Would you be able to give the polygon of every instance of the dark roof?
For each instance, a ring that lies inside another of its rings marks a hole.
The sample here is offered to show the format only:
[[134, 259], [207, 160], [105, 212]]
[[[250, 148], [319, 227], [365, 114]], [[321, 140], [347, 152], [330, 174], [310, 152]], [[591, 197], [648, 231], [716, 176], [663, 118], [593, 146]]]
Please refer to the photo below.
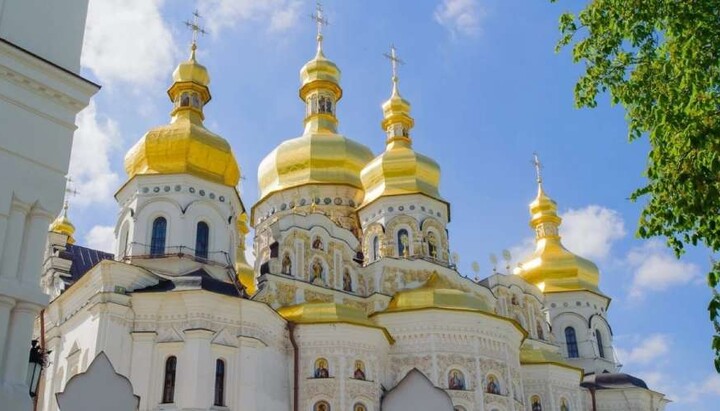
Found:
[[625, 373], [600, 373], [602, 374], [589, 375], [585, 377], [581, 385], [586, 388], [593, 388], [597, 390], [606, 389], [638, 388], [644, 389], [648, 389], [647, 384], [641, 379]]
[[59, 256], [64, 259], [72, 260], [72, 263], [70, 269], [70, 277], [65, 280], [71, 284], [77, 281], [102, 260], [111, 260], [115, 258], [113, 254], [81, 246], [68, 244], [65, 251], [62, 251]]
[[[200, 283], [199, 285], [201, 289], [215, 293], [225, 295], [237, 297], [241, 296], [234, 284], [228, 283], [217, 279], [209, 274], [203, 269], [199, 269], [193, 272], [177, 277], [180, 279], [186, 279], [195, 277], [199, 279]], [[174, 290], [176, 287], [176, 283], [171, 279], [162, 279], [157, 284], [140, 289], [135, 290], [134, 292], [165, 292]]]

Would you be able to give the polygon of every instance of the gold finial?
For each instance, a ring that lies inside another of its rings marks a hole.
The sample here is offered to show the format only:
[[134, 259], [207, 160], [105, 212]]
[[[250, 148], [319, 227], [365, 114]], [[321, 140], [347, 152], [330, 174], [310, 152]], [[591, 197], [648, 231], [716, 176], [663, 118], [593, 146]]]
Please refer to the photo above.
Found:
[[191, 56], [191, 60], [195, 60], [195, 51], [197, 48], [197, 44], [198, 34], [204, 35], [208, 33], [204, 28], [199, 25], [199, 19], [202, 17], [196, 9], [193, 13], [193, 22], [187, 21], [184, 22], [187, 28], [192, 31]]
[[317, 55], [322, 56], [323, 26], [329, 25], [328, 19], [324, 17], [322, 3], [319, 1], [317, 1], [316, 6], [316, 12], [310, 15], [311, 19], [316, 22], [317, 28], [317, 34], [316, 38], [317, 42]]
[[534, 165], [536, 173], [536, 181], [539, 186], [542, 186], [542, 173], [541, 171], [543, 167], [539, 159], [539, 157], [537, 153], [533, 153], [533, 159], [532, 164]]
[[393, 94], [394, 95], [399, 95], [398, 84], [399, 80], [398, 75], [398, 64], [404, 64], [404, 61], [400, 59], [397, 55], [395, 46], [391, 45], [390, 49], [390, 53], [385, 53], [383, 54], [386, 58], [390, 60], [392, 69]]

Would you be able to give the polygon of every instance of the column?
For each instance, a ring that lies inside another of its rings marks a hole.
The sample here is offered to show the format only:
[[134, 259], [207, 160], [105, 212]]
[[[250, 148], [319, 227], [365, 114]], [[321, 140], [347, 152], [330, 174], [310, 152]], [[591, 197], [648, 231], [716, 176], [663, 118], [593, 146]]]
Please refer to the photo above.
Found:
[[13, 278], [18, 275], [18, 269], [20, 252], [24, 237], [25, 219], [26, 215], [29, 210], [25, 205], [14, 199], [11, 208], [8, 220], [5, 245], [0, 262], [0, 277]]
[[10, 319], [10, 324], [8, 330], [8, 342], [6, 343], [5, 362], [4, 379], [7, 384], [25, 386], [27, 374], [29, 353], [34, 321], [38, 314], [40, 307], [36, 305], [27, 303], [18, 303], [12, 312]]
[[51, 215], [43, 210], [35, 207], [30, 214], [30, 218], [26, 228], [26, 237], [23, 243], [24, 251], [18, 274], [19, 280], [36, 288], [39, 284], [39, 280], [42, 269], [42, 256], [44, 252], [47, 241], [48, 233], [48, 228], [52, 220]]
[[191, 329], [184, 331], [185, 341], [179, 360], [182, 364], [177, 368], [183, 372], [177, 375], [177, 383], [176, 394], [179, 400], [175, 402], [179, 408], [205, 409], [211, 406], [213, 401], [213, 393], [215, 362], [211, 350], [210, 343], [214, 332], [207, 329]]
[[[140, 410], [152, 408], [149, 405], [151, 386], [154, 381], [151, 377], [156, 378], [160, 373], [153, 373], [152, 364], [155, 364], [153, 356], [154, 350], [154, 343], [157, 333], [153, 332], [132, 332], [132, 338], [133, 342], [132, 357], [130, 368], [129, 377], [136, 395], [140, 396]], [[164, 371], [164, 362], [161, 365]]]
[[5, 350], [9, 337], [8, 330], [11, 312], [16, 302], [15, 300], [9, 297], [3, 296], [0, 295], [0, 375], [4, 374], [3, 369], [4, 371], [3, 361]]

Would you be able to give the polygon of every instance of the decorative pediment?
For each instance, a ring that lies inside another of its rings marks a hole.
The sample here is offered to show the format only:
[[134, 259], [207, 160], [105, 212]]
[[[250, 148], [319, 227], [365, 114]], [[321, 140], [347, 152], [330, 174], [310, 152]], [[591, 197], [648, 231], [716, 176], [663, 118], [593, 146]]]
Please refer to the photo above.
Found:
[[383, 398], [381, 407], [383, 411], [453, 411], [454, 409], [452, 401], [450, 397], [444, 390], [433, 385], [431, 381], [420, 371], [415, 368], [406, 373], [407, 374], [397, 385], [387, 392]]
[[238, 338], [233, 335], [227, 329], [223, 329], [215, 335], [212, 341], [212, 345], [213, 344], [221, 345], [229, 347], [238, 347]]
[[139, 406], [140, 396], [134, 395], [132, 385], [129, 379], [123, 375], [117, 373], [105, 353], [101, 352], [96, 357], [85, 372], [73, 376], [67, 383], [63, 392], [55, 394], [60, 411], [101, 410], [105, 411], [137, 411]]
[[180, 342], [184, 341], [183, 337], [177, 330], [172, 327], [164, 327], [157, 330], [157, 336], [155, 341], [159, 343]]

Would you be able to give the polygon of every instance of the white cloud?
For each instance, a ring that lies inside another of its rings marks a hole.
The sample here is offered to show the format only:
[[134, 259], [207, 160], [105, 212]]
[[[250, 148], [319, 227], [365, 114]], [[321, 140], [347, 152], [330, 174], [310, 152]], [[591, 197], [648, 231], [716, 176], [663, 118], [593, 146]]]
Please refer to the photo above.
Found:
[[115, 244], [114, 227], [110, 226], [99, 226], [99, 225], [91, 228], [89, 232], [85, 236], [85, 242], [89, 248], [99, 250], [110, 253], [114, 252]]
[[434, 17], [436, 21], [450, 31], [453, 36], [459, 34], [471, 37], [476, 37], [480, 32], [480, 24], [482, 19], [485, 15], [485, 11], [480, 6], [478, 0], [442, 0], [435, 10]]
[[101, 83], [108, 84], [118, 81], [139, 86], [146, 85], [167, 78], [173, 67], [177, 53], [172, 34], [167, 24], [163, 19], [160, 10], [164, 0], [91, 0], [89, 5], [85, 37], [81, 62], [83, 66], [89, 68], [97, 76]]
[[598, 205], [590, 205], [580, 209], [571, 209], [561, 215], [563, 222], [560, 229], [565, 246], [579, 255], [591, 259], [604, 259], [609, 255], [613, 242], [622, 238], [626, 235], [623, 219], [618, 212]]
[[101, 203], [113, 201], [113, 191], [118, 188], [120, 179], [117, 173], [113, 172], [110, 165], [110, 156], [115, 155], [120, 147], [120, 135], [117, 124], [109, 118], [99, 119], [94, 101], [91, 101], [88, 107], [78, 114], [76, 121], [78, 128], [75, 132], [69, 170], [69, 174], [73, 180], [72, 187], [78, 190], [79, 195], [71, 199], [73, 203], [84, 207], [91, 203]]
[[665, 356], [670, 352], [670, 341], [667, 335], [659, 334], [653, 334], [641, 341], [632, 348], [628, 350], [620, 348], [616, 349], [618, 357], [625, 365], [632, 364], [648, 364], [653, 363]]
[[700, 279], [699, 268], [694, 264], [680, 261], [658, 240], [650, 240], [640, 247], [635, 248], [628, 253], [627, 260], [628, 265], [634, 270], [634, 276], [630, 291], [630, 298], [642, 298], [647, 291], [663, 291], [674, 286], [684, 285]]
[[266, 0], [262, 1], [252, 0], [206, 0], [200, 4], [200, 10], [212, 34], [217, 34], [223, 29], [233, 27], [243, 21], [269, 21], [268, 32], [283, 32], [295, 26], [299, 19], [302, 3], [298, 0]]

